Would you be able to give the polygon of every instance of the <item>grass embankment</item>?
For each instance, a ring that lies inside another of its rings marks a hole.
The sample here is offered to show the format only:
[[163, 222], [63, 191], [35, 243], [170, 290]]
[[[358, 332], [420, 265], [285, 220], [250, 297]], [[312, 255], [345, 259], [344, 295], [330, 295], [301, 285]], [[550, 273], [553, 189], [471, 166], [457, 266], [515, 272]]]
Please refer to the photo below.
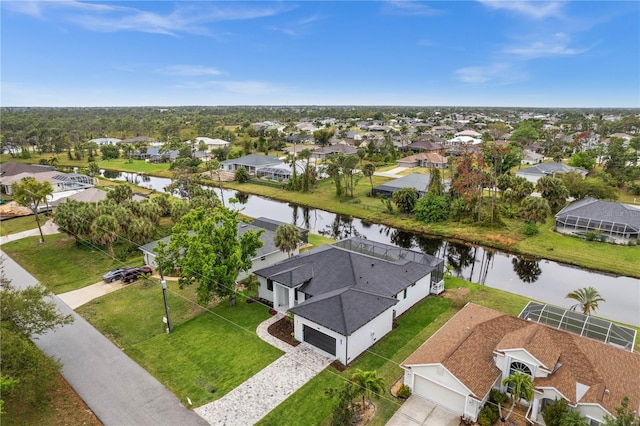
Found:
[[162, 319], [165, 314], [161, 287], [155, 280], [143, 280], [116, 292], [108, 294], [81, 307], [77, 311], [101, 332], [107, 336], [176, 395], [188, 407], [187, 396], [196, 407], [221, 397], [278, 358], [282, 352], [258, 338], [255, 332], [257, 325], [269, 318], [268, 308], [257, 303], [247, 304], [243, 296], [238, 297], [237, 305], [229, 308], [225, 301], [207, 311], [195, 303], [195, 288], [179, 289], [176, 282], [168, 282], [168, 300], [173, 330], [170, 334], [165, 334]]
[[[251, 183], [241, 184], [235, 182], [225, 183], [226, 187], [279, 200], [322, 209], [336, 213], [360, 218], [373, 223], [379, 223], [406, 231], [460, 240], [475, 244], [482, 245], [517, 254], [534, 256], [591, 269], [640, 278], [640, 247], [609, 244], [586, 241], [582, 239], [556, 233], [553, 229], [554, 217], [549, 218], [545, 224], [539, 226], [540, 234], [530, 237], [523, 235], [523, 223], [518, 220], [503, 219], [503, 226], [492, 227], [449, 221], [438, 223], [427, 224], [414, 220], [412, 216], [388, 212], [381, 200], [368, 196], [372, 185], [364, 178], [355, 189], [353, 199], [340, 199], [335, 196], [335, 189], [332, 182], [328, 180], [322, 181], [312, 193], [297, 193], [278, 188]], [[390, 180], [390, 178], [373, 177], [374, 186]]]

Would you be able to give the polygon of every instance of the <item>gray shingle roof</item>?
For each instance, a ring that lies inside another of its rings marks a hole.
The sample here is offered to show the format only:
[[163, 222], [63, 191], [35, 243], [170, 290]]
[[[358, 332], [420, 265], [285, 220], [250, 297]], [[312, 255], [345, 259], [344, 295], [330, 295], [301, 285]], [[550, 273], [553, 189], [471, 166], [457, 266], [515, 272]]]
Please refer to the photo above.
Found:
[[404, 177], [390, 181], [375, 187], [374, 191], [394, 192], [400, 189], [410, 187], [417, 189], [420, 194], [425, 192], [430, 180], [430, 175], [426, 174], [413, 173]]
[[618, 202], [606, 201], [590, 198], [586, 198], [574, 202], [564, 208], [556, 214], [556, 219], [561, 220], [569, 216], [574, 216], [601, 221], [599, 220], [629, 225], [637, 231], [640, 230], [640, 208]]
[[573, 167], [560, 163], [552, 162], [548, 162], [535, 165], [534, 166], [518, 170], [517, 173], [520, 174], [547, 175], [552, 175], [556, 173], [567, 173], [573, 171], [586, 175], [588, 172], [587, 170], [580, 168]]
[[236, 164], [244, 166], [264, 166], [282, 163], [282, 162], [278, 157], [272, 156], [267, 156], [255, 154], [250, 154], [243, 157], [227, 160], [220, 162], [223, 164]]
[[[417, 256], [407, 256], [403, 259], [394, 260], [376, 257], [335, 245], [327, 245], [307, 252], [254, 272], [258, 276], [273, 280], [290, 288], [298, 288], [311, 298], [293, 308], [292, 312], [338, 332], [348, 335], [396, 303], [395, 296], [405, 289], [430, 273], [436, 268], [437, 261], [434, 257], [417, 252], [412, 252]], [[374, 243], [379, 247], [386, 247], [397, 252], [397, 247], [378, 243]], [[337, 323], [336, 317], [349, 319], [341, 326]], [[349, 239], [357, 243], [369, 243], [356, 237]], [[412, 258], [423, 259], [423, 262], [408, 260]]]
[[322, 325], [343, 335], [350, 335], [356, 331], [383, 312], [396, 304], [397, 299], [369, 293], [362, 290], [350, 288], [343, 288], [311, 299], [291, 309], [294, 314], [315, 322], [319, 317], [323, 319]]

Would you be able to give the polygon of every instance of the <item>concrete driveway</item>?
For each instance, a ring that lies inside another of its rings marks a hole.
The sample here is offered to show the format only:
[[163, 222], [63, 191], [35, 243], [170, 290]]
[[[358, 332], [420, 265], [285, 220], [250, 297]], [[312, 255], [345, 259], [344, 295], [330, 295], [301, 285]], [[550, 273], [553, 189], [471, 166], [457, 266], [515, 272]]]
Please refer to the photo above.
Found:
[[427, 400], [415, 395], [411, 395], [389, 421], [386, 426], [459, 426], [461, 417]]

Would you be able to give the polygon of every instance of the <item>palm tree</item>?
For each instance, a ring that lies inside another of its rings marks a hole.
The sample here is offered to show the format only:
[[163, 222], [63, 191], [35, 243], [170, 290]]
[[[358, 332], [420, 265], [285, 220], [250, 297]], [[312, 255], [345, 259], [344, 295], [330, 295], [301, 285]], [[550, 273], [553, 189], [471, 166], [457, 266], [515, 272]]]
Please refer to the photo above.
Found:
[[301, 240], [301, 234], [299, 230], [296, 225], [290, 224], [281, 224], [276, 230], [274, 240], [274, 244], [283, 252], [287, 253], [290, 258]]
[[106, 245], [110, 256], [114, 258], [113, 244], [117, 238], [117, 233], [119, 230], [118, 222], [114, 217], [106, 214], [104, 214], [97, 217], [91, 225], [90, 230], [92, 238], [99, 244]]
[[363, 398], [363, 409], [367, 407], [365, 403], [365, 396], [371, 404], [371, 398], [373, 393], [379, 394], [383, 392], [385, 387], [384, 379], [378, 376], [376, 371], [365, 371], [357, 369], [351, 377], [351, 381], [358, 385]]
[[373, 188], [372, 177], [374, 174], [376, 169], [375, 164], [371, 163], [368, 163], [363, 166], [362, 171], [363, 175], [369, 178], [371, 186], [371, 195]]
[[584, 288], [578, 289], [566, 295], [566, 298], [574, 299], [578, 302], [569, 309], [574, 310], [581, 309], [585, 315], [589, 315], [597, 309], [599, 302], [604, 302], [606, 301], [599, 293], [595, 288], [591, 287]]
[[583, 416], [579, 412], [570, 410], [564, 415], [560, 421], [560, 426], [589, 426], [589, 424]]
[[512, 396], [513, 402], [509, 412], [506, 417], [507, 420], [512, 413], [515, 406], [517, 404], [523, 399], [529, 402], [533, 400], [534, 386], [530, 375], [517, 371], [512, 374], [503, 380], [502, 384], [508, 386], [510, 392]]

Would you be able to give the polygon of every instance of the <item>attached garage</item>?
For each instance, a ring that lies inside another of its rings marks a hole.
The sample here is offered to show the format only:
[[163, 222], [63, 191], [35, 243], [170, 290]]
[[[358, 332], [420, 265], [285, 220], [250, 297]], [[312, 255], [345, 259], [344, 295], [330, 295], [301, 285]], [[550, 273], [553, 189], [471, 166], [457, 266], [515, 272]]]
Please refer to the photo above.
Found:
[[466, 396], [456, 392], [450, 389], [418, 375], [414, 375], [414, 388], [413, 392], [417, 395], [433, 402], [457, 414], [461, 415], [464, 413], [466, 400]]
[[326, 334], [312, 328], [304, 324], [303, 331], [304, 341], [332, 355], [336, 356], [336, 339]]

